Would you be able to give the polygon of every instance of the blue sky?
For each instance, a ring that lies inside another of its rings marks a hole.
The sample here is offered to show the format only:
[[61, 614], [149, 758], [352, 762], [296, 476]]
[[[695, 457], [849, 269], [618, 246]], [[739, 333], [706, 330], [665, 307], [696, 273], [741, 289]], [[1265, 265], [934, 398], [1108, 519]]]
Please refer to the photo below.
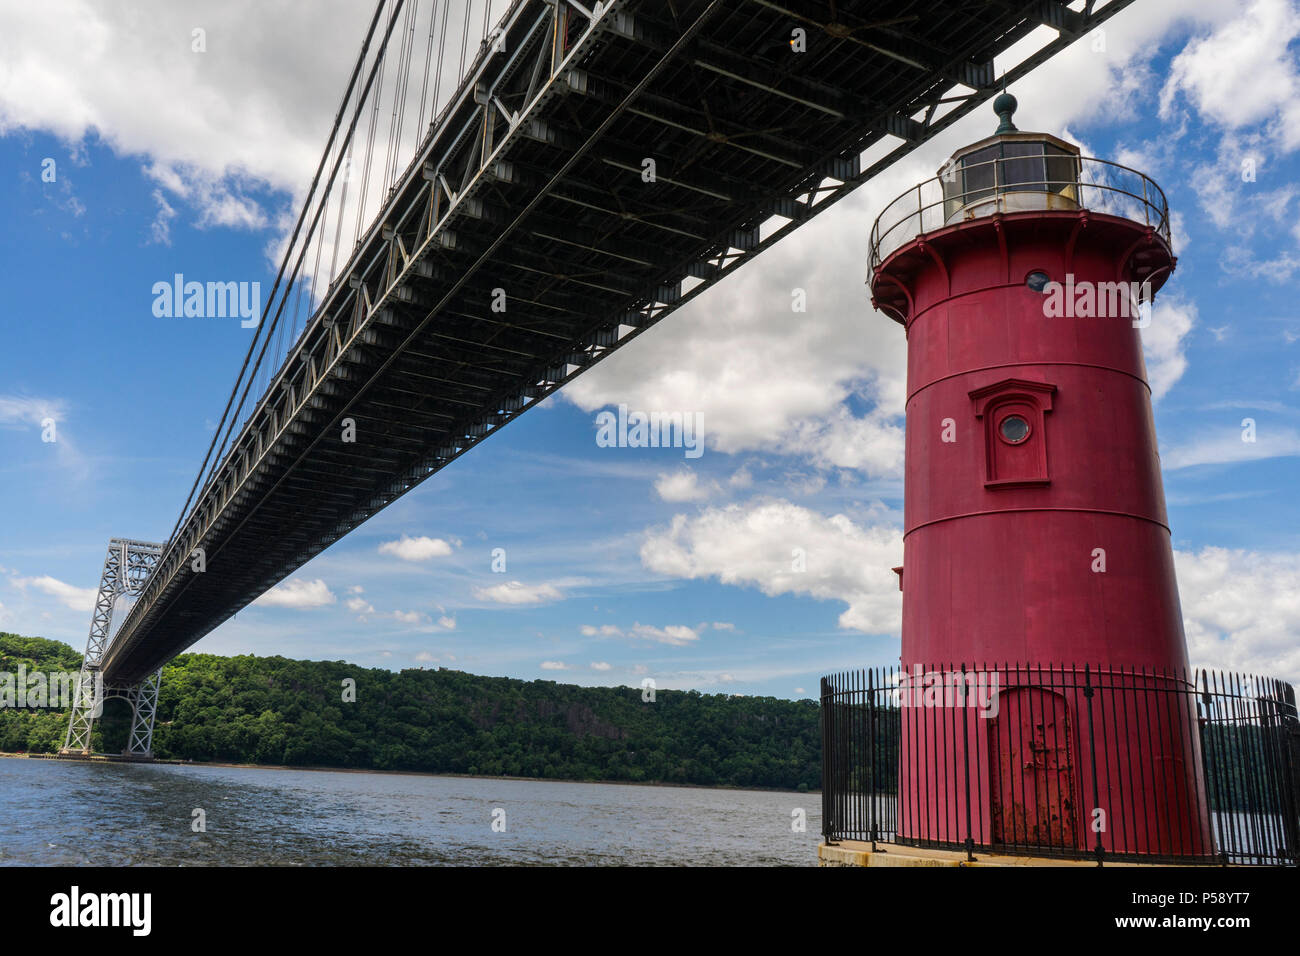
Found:
[[[868, 229], [885, 201], [933, 172], [954, 148], [991, 132], [996, 118], [984, 107], [355, 531], [196, 646], [196, 650], [336, 659], [383, 667], [450, 666], [478, 673], [594, 684], [640, 684], [787, 697], [814, 695], [821, 673], [896, 661], [900, 601], [891, 567], [901, 562], [903, 344], [901, 330], [871, 308], [865, 286]], [[313, 33], [293, 6], [66, 3], [0, 12], [0, 203], [4, 347], [0, 349], [0, 628], [83, 645], [104, 548], [112, 535], [161, 540], [173, 525], [252, 334], [235, 319], [155, 318], [152, 285], [172, 278], [273, 282], [272, 259], [320, 149], [367, 11], [341, 4]], [[1145, 172], [1163, 185], [1173, 209], [1179, 264], [1144, 335], [1192, 661], [1300, 679], [1300, 125], [1300, 9], [1282, 0], [1196, 4], [1141, 0], [1015, 87], [1019, 128], [1048, 130]], [[701, 414], [708, 450], [692, 461], [678, 449], [601, 448], [595, 440], [597, 412], [618, 404]], [[192, 23], [208, 24], [209, 60], [194, 60], [187, 46]], [[297, 37], [287, 65], [260, 55], [263, 43]], [[790, 313], [793, 288], [808, 291], [808, 313]], [[806, 572], [789, 570], [794, 547], [808, 553]], [[57, 441], [42, 442], [42, 419], [56, 419]], [[1257, 441], [1242, 442], [1242, 419], [1255, 419]], [[492, 571], [492, 549], [505, 549], [506, 572]], [[55, 160], [56, 181], [42, 181], [44, 159]]]

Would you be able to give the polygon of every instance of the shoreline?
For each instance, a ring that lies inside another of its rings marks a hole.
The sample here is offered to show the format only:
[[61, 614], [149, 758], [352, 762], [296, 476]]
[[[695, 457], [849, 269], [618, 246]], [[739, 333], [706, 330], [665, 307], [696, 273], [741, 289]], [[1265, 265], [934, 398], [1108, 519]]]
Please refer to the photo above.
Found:
[[453, 778], [459, 779], [607, 785], [742, 791], [820, 795], [820, 789], [803, 791], [772, 787], [751, 787], [724, 785], [708, 785], [654, 781], [593, 780], [587, 779], [527, 777], [381, 769], [316, 766], [305, 766], [197, 761], [170, 759], [131, 760], [118, 758], [113, 755], [92, 755], [88, 758], [76, 755], [0, 752], [0, 758], [62, 760], [111, 763], [136, 763], [191, 767], [210, 767], [231, 769], [276, 770]]

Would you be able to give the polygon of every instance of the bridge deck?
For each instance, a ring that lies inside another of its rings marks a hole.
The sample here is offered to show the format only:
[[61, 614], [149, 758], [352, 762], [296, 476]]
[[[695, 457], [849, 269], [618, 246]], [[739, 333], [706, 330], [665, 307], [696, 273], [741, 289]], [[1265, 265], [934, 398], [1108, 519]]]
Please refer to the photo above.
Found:
[[[1015, 80], [1131, 1], [1117, 0], [1079, 14], [1052, 0], [971, 4], [839, 0], [836, 16], [855, 30], [826, 29], [830, 7], [759, 0], [676, 0], [671, 4], [628, 0], [588, 20], [575, 7], [517, 0], [502, 21], [505, 42], [485, 49], [408, 168], [169, 547], [104, 658], [109, 680], [138, 680], [209, 632], [312, 557], [493, 432], [997, 92], [992, 58], [1046, 23], [1061, 31], [1056, 39], [1006, 73]], [[859, 155], [887, 136], [898, 143], [865, 169]], [[807, 29], [806, 53], [789, 47], [794, 27]], [[191, 553], [203, 548], [207, 569], [193, 570]], [[355, 442], [344, 442], [344, 420], [355, 422]], [[646, 158], [656, 162], [653, 183], [642, 177]]]

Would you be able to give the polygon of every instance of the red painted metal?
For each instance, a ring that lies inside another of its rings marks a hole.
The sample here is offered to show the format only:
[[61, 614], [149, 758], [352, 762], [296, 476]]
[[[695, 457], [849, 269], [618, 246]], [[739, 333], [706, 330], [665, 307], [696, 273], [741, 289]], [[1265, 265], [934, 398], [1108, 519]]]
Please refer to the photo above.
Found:
[[[904, 325], [908, 344], [904, 550], [902, 664], [934, 667], [949, 662], [1041, 662], [1104, 673], [1121, 666], [1182, 675], [1187, 658], [1141, 335], [1131, 316], [1047, 317], [1044, 295], [1025, 284], [1031, 272], [1045, 272], [1054, 282], [1163, 284], [1176, 263], [1165, 238], [1145, 223], [1085, 209], [1043, 209], [975, 217], [917, 237], [889, 254], [871, 275], [872, 302]], [[1109, 805], [1107, 782], [1132, 768], [1080, 765], [1079, 735], [1088, 731], [1085, 696], [1074, 689], [1051, 690], [1052, 676], [1002, 690], [1002, 717], [965, 736], [969, 747], [997, 747], [972, 799], [981, 832], [1043, 834], [1070, 847], [1159, 852], [1167, 845], [1160, 832], [1192, 833], [1193, 853], [1213, 852], [1203, 798], [1195, 807], [1162, 803], [1157, 773], [1186, 780], [1201, 795], [1199, 742], [1146, 715], [1108, 715], [1093, 732], [1112, 736], [1111, 751], [1140, 755], [1151, 775], [1147, 819], [1123, 819], [1129, 808]], [[907, 769], [936, 763], [918, 750], [950, 714], [928, 712], [905, 715], [900, 790], [900, 836], [923, 841], [965, 839], [965, 801], [932, 772], [916, 775]], [[1012, 415], [1023, 418], [1029, 433], [1015, 442], [1000, 435], [1001, 421]], [[1097, 803], [1108, 821], [1104, 833], [1095, 833]], [[959, 768], [966, 754], [954, 753], [946, 763]], [[1120, 841], [1119, 827], [1138, 836]]]

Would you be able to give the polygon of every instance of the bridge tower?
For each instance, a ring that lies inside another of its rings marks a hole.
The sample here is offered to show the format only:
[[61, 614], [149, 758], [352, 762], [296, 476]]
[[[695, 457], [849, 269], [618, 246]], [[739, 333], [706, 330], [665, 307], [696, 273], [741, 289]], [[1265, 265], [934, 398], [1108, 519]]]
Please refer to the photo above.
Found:
[[[1022, 132], [1011, 121], [1017, 101], [1005, 91], [993, 103], [1001, 122], [994, 135], [958, 150], [932, 180], [914, 187], [885, 209], [872, 231], [872, 303], [904, 327], [908, 350], [904, 530], [902, 654], [904, 681], [918, 672], [992, 669], [1002, 712], [945, 738], [940, 714], [922, 713], [903, 725], [899, 837], [957, 844], [991, 832], [994, 843], [1033, 843], [1117, 853], [1212, 853], [1198, 738], [1176, 728], [1196, 727], [1195, 715], [1096, 714], [1092, 693], [1098, 685], [1148, 695], [1164, 709], [1189, 699], [1186, 649], [1140, 329], [1150, 321], [1153, 296], [1174, 270], [1167, 203], [1157, 185], [1135, 170], [1081, 155], [1078, 147], [1049, 134]], [[1135, 764], [1154, 769], [1143, 810], [1121, 806], [1121, 790], [1107, 790]], [[970, 794], [958, 794], [941, 778], [943, 768], [967, 762], [982, 768]], [[1092, 827], [1099, 809], [1113, 821], [1103, 834]], [[1085, 753], [1107, 754], [1091, 767]]]
[[152, 756], [152, 738], [161, 674], [161, 669], [135, 684], [104, 683], [101, 667], [104, 655], [112, 639], [111, 629], [114, 610], [121, 595], [138, 596], [160, 557], [162, 544], [115, 538], [110, 540], [102, 572], [85, 653], [70, 714], [69, 727], [61, 753], [90, 755], [94, 719], [102, 714], [104, 701], [115, 698], [128, 700], [132, 708], [132, 721], [128, 745], [122, 755], [143, 758]]

